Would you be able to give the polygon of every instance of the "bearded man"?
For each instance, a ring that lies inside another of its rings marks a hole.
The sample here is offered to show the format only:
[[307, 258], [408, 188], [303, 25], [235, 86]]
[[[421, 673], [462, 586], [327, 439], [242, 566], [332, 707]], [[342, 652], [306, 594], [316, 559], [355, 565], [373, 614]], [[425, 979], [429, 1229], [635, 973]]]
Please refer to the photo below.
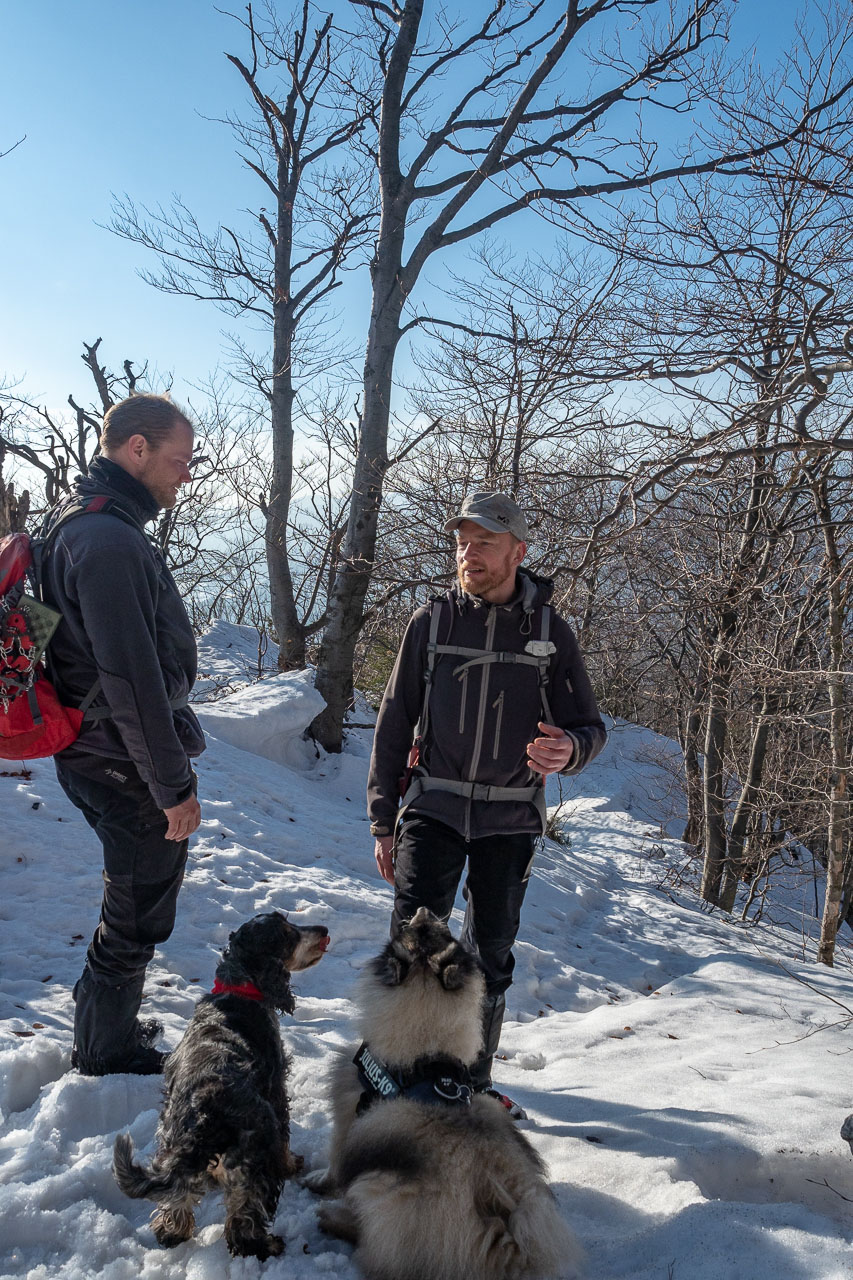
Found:
[[551, 773], [576, 774], [603, 749], [606, 733], [577, 642], [569, 625], [549, 605], [554, 583], [523, 568], [529, 529], [520, 507], [504, 492], [486, 491], [469, 494], [444, 530], [456, 536], [457, 585], [412, 615], [378, 714], [368, 784], [368, 810], [379, 872], [395, 891], [392, 934], [423, 905], [447, 921], [466, 865], [464, 941], [478, 953], [487, 979], [483, 1050], [472, 1076], [475, 1089], [494, 1093], [512, 1110], [516, 1105], [492, 1087], [491, 1071], [514, 967], [513, 951], [536, 842], [545, 827], [544, 779]]

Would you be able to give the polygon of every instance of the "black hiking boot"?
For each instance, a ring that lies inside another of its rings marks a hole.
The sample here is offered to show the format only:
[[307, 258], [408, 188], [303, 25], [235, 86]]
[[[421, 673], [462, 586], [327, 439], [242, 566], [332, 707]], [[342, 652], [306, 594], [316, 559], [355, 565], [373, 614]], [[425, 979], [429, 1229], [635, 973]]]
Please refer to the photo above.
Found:
[[155, 1049], [148, 1044], [140, 1043], [130, 1054], [124, 1057], [112, 1059], [87, 1059], [79, 1054], [76, 1048], [72, 1049], [71, 1064], [81, 1075], [92, 1076], [103, 1076], [117, 1074], [150, 1075], [161, 1075], [168, 1056], [167, 1052]]
[[135, 1047], [128, 1053], [116, 1058], [88, 1060], [84, 1055], [80, 1055], [76, 1046], [71, 1050], [71, 1066], [83, 1075], [99, 1076], [111, 1074], [128, 1074], [147, 1075], [162, 1074], [164, 1062], [169, 1053], [153, 1048], [153, 1043], [163, 1032], [164, 1028], [162, 1022], [155, 1018], [137, 1021], [136, 1030], [137, 1041]]

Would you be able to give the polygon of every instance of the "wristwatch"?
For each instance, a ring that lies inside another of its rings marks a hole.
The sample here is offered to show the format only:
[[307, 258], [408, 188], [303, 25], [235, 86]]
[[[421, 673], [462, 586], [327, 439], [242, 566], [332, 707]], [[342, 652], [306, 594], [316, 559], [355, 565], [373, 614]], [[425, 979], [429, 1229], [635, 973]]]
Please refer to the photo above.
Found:
[[378, 823], [374, 822], [370, 824], [370, 834], [377, 838], [389, 836], [393, 833], [391, 828], [385, 823], [380, 822]]

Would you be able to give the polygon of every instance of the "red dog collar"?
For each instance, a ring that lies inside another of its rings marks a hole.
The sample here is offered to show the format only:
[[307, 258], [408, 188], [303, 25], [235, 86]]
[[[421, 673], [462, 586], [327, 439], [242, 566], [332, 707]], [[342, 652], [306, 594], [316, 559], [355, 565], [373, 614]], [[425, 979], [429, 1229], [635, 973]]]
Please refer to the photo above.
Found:
[[217, 978], [214, 983], [211, 993], [215, 995], [224, 994], [232, 994], [259, 1001], [264, 999], [262, 992], [253, 984], [249, 982], [242, 984], [233, 984], [223, 983]]

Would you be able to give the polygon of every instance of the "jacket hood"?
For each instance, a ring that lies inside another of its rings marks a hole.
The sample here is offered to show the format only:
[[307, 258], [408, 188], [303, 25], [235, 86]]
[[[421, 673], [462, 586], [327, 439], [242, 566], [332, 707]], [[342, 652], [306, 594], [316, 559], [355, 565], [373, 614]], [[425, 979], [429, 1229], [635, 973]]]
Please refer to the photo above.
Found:
[[[553, 595], [554, 587], [553, 579], [538, 574], [527, 568], [517, 570], [516, 585], [516, 594], [504, 605], [499, 607], [511, 609], [519, 604], [525, 614], [530, 614], [540, 605], [548, 603]], [[458, 609], [465, 610], [470, 604], [477, 605], [488, 604], [477, 597], [463, 591], [457, 582], [448, 590], [448, 596]]]
[[552, 578], [537, 574], [529, 569], [522, 569], [518, 574], [523, 591], [522, 606], [525, 612], [532, 612], [538, 605], [549, 603], [554, 591], [554, 582]]

